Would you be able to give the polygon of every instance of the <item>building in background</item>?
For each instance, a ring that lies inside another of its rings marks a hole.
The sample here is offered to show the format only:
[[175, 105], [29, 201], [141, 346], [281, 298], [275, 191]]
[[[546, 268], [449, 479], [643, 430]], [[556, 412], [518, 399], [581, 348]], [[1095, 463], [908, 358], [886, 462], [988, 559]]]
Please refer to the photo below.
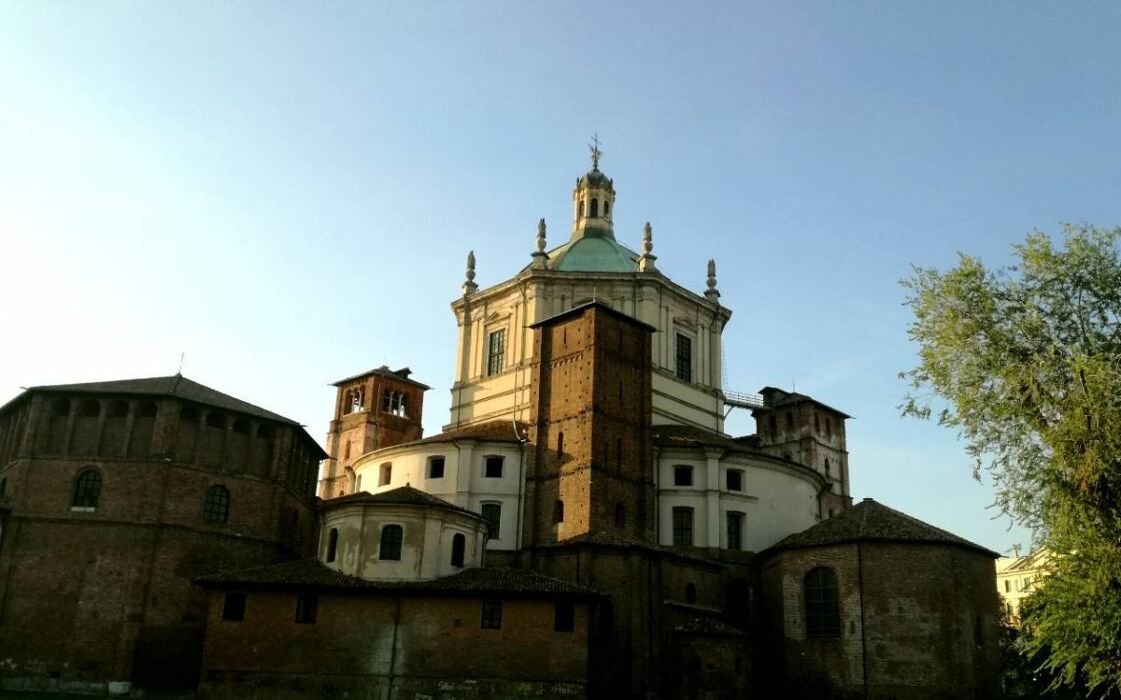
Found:
[[1021, 618], [1020, 611], [1023, 600], [1032, 593], [1042, 577], [1047, 576], [1051, 553], [1046, 549], [1040, 549], [1023, 556], [1016, 555], [1011, 557], [1000, 557], [996, 562], [996, 582], [1007, 621], [1018, 627]]

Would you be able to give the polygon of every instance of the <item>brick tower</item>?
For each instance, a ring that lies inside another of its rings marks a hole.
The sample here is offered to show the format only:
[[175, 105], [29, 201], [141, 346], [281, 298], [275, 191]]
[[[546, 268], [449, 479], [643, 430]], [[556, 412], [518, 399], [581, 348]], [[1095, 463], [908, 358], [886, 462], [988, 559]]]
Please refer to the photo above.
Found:
[[583, 535], [604, 533], [654, 542], [654, 492], [651, 463], [650, 421], [651, 411], [650, 326], [594, 301], [534, 324], [535, 359], [532, 371], [529, 441], [534, 446], [527, 474], [527, 507], [524, 546], [549, 544]]
[[423, 395], [430, 387], [409, 378], [411, 371], [407, 368], [391, 370], [384, 366], [333, 383], [337, 389], [336, 410], [327, 435], [327, 451], [329, 456], [325, 463], [318, 494], [322, 498], [333, 498], [353, 492], [355, 486], [351, 464], [364, 453], [421, 438]]

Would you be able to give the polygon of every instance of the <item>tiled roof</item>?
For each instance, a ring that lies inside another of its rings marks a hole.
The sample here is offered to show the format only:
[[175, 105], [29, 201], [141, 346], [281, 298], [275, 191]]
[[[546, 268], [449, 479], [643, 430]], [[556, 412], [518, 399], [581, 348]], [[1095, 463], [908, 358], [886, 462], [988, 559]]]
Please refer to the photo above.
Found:
[[535, 597], [574, 597], [589, 598], [599, 595], [592, 589], [530, 571], [504, 567], [467, 569], [460, 573], [427, 581], [369, 580], [341, 573], [324, 565], [316, 559], [305, 559], [291, 562], [210, 575], [195, 579], [200, 585], [212, 587], [264, 587], [280, 589], [314, 589], [344, 592], [359, 592], [425, 595], [509, 595]]
[[480, 440], [501, 441], [515, 443], [521, 442], [518, 436], [525, 437], [527, 433], [526, 423], [501, 420], [486, 422], [449, 430], [423, 439], [403, 444], [409, 445], [435, 443], [474, 439]]
[[888, 507], [866, 497], [862, 502], [801, 532], [788, 536], [761, 554], [778, 550], [857, 542], [897, 542], [951, 544], [975, 550], [994, 557], [998, 554], [958, 536]]
[[361, 492], [334, 498], [324, 501], [321, 507], [326, 510], [338, 506], [357, 503], [363, 504], [408, 505], [436, 507], [468, 514], [478, 519], [482, 519], [481, 515], [475, 512], [455, 505], [443, 499], [408, 485], [378, 493]]
[[[810, 396], [796, 392], [787, 392], [784, 390], [773, 387], [765, 387], [759, 391], [767, 398], [765, 406], [753, 410], [764, 411], [780, 407], [786, 405], [790, 405], [808, 401], [814, 403], [839, 415], [846, 419], [853, 417]], [[771, 394], [768, 398], [768, 393]]]
[[347, 377], [332, 383], [332, 385], [337, 387], [351, 381], [373, 375], [383, 376], [394, 380], [415, 385], [425, 390], [432, 388], [409, 378], [411, 371], [407, 367], [397, 370], [391, 370], [384, 365], [377, 368], [371, 369], [365, 372]]
[[716, 446], [731, 449], [748, 449], [746, 445], [734, 439], [706, 429], [691, 426], [666, 424], [652, 426], [651, 430], [654, 435], [655, 443], [664, 446]]
[[675, 632], [688, 635], [729, 637], [747, 637], [747, 633], [740, 629], [713, 617], [703, 616], [694, 616], [674, 628]]
[[27, 390], [36, 391], [163, 396], [180, 398], [202, 404], [247, 414], [266, 419], [296, 425], [300, 425], [295, 421], [213, 389], [177, 374], [169, 376], [84, 383], [35, 386]]
[[585, 545], [619, 549], [635, 549], [686, 560], [712, 567], [722, 567], [721, 563], [717, 560], [694, 554], [681, 548], [665, 546], [648, 542], [644, 540], [622, 536], [608, 532], [595, 531], [564, 539], [553, 544], [541, 545], [542, 549], [562, 548]]

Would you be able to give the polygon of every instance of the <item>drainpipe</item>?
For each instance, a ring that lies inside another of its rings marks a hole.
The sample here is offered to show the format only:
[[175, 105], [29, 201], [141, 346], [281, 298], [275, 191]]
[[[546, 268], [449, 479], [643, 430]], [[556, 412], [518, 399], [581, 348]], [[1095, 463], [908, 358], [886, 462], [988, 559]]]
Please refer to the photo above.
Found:
[[869, 696], [868, 684], [867, 647], [867, 631], [865, 626], [864, 593], [862, 552], [861, 543], [857, 542], [858, 568], [858, 584], [860, 600], [861, 641], [862, 653], [862, 671], [864, 691], [864, 696], [867, 700]]
[[401, 599], [398, 595], [395, 599], [394, 624], [391, 648], [391, 655], [388, 679], [387, 697], [392, 699], [395, 674], [396, 652], [399, 625], [400, 623], [400, 609]]

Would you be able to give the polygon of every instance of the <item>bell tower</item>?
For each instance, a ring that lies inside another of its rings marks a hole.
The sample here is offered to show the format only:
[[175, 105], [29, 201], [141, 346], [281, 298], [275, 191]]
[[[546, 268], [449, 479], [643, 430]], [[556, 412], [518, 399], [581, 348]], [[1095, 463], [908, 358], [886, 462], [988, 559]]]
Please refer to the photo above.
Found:
[[599, 139], [593, 136], [593, 142], [590, 146], [592, 169], [577, 180], [573, 193], [573, 204], [574, 208], [572, 240], [587, 236], [592, 237], [596, 236], [614, 239], [612, 220], [615, 201], [615, 191], [613, 187], [613, 181], [599, 170], [599, 162], [603, 154], [599, 147]]

